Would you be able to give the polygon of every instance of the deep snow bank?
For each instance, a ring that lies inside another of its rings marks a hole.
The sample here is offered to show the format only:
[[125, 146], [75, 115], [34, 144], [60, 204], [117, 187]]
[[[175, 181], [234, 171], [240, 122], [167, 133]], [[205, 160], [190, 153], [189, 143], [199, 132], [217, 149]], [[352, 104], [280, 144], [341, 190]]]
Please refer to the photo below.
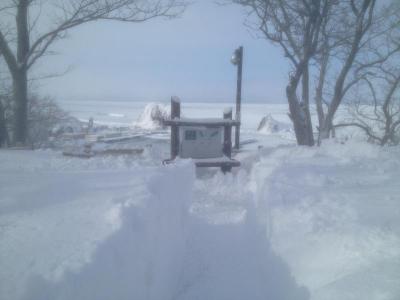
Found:
[[[59, 282], [68, 272], [79, 273], [86, 264], [90, 263], [100, 244], [118, 230], [121, 225], [120, 213], [125, 205], [138, 205], [146, 198], [145, 179], [152, 174], [152, 170], [140, 168], [140, 172], [135, 164], [127, 165], [124, 161], [113, 158], [82, 160], [64, 158], [60, 153], [49, 151], [13, 151], [1, 150], [0, 155], [0, 198], [0, 299], [20, 299], [24, 293], [27, 299], [34, 297], [27, 290], [28, 283], [35, 278], [50, 282]], [[42, 290], [46, 298], [46, 290]]]
[[[13, 152], [7, 157], [29, 156], [35, 168], [17, 167], [2, 160], [0, 152], [0, 164], [7, 167], [7, 175], [0, 176], [2, 195], [0, 207], [4, 208], [0, 214], [1, 233], [0, 256], [0, 299], [50, 300], [125, 299], [175, 300], [192, 299], [282, 299], [304, 300], [309, 298], [306, 288], [298, 287], [286, 264], [272, 252], [263, 229], [257, 221], [251, 193], [245, 192], [239, 195], [235, 201], [244, 204], [245, 211], [242, 219], [234, 218], [226, 222], [213, 222], [214, 215], [205, 216], [192, 208], [192, 202], [202, 202], [197, 198], [200, 193], [206, 201], [224, 203], [226, 195], [220, 184], [228, 191], [229, 182], [235, 185], [232, 192], [241, 191], [241, 181], [229, 176], [209, 181], [205, 186], [197, 184], [194, 178], [194, 168], [189, 161], [166, 167], [141, 168], [139, 173], [134, 166], [109, 170], [110, 165], [97, 166], [97, 159], [85, 161], [87, 165], [61, 170], [51, 164], [47, 165], [40, 152]], [[18, 189], [19, 184], [25, 185], [22, 191]]]
[[300, 147], [289, 145], [260, 148], [256, 153], [240, 153], [249, 157], [241, 169], [227, 175], [207, 173], [196, 180], [191, 162], [165, 167], [151, 167], [136, 164], [130, 165], [125, 161], [92, 159], [84, 161], [56, 158], [54, 152], [0, 151], [0, 204], [0, 299], [185, 299], [320, 299], [378, 299], [391, 300], [399, 298], [400, 292], [397, 280], [400, 276], [400, 211], [399, 204], [400, 148], [383, 148], [353, 141], [343, 144], [328, 141], [318, 148]]
[[[136, 206], [123, 207], [120, 215], [116, 214], [114, 218], [119, 218], [122, 226], [117, 232], [99, 244], [96, 251], [88, 263], [78, 270], [66, 272], [59, 280], [45, 280], [41, 275], [31, 278], [23, 299], [78, 299], [172, 299], [180, 283], [183, 267], [183, 258], [185, 251], [186, 212], [191, 200], [191, 184], [194, 172], [191, 166], [172, 166], [164, 170], [149, 182], [150, 193], [140, 207]], [[178, 190], [176, 182], [182, 184]]]
[[272, 247], [289, 265], [298, 282], [308, 287], [311, 293], [311, 299], [319, 300], [398, 299], [400, 295], [400, 289], [396, 278], [400, 278], [400, 209], [399, 202], [400, 188], [398, 182], [400, 166], [399, 160], [400, 148], [383, 148], [369, 144], [350, 141], [345, 145], [328, 140], [319, 148], [288, 146], [262, 150], [268, 155], [261, 155], [260, 162], [255, 165], [252, 171], [253, 188], [257, 196], [258, 210], [260, 218], [265, 221]]

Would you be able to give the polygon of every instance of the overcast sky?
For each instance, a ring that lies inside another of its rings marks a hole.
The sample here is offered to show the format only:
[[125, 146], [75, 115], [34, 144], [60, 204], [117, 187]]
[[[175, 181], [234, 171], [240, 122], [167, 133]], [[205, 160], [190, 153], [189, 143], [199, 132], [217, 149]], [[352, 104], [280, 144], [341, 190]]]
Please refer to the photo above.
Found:
[[40, 92], [64, 101], [70, 99], [105, 100], [166, 101], [173, 95], [179, 95], [183, 101], [233, 101], [235, 96], [236, 78], [236, 69], [230, 63], [230, 58], [234, 49], [241, 45], [245, 48], [243, 83], [243, 101], [254, 102], [283, 102], [285, 98], [284, 93], [287, 78], [288, 64], [279, 48], [272, 46], [265, 40], [255, 38], [243, 24], [245, 17], [244, 11], [239, 6], [218, 6], [211, 0], [202, 0], [190, 6], [180, 19], [164, 20], [159, 19], [139, 24], [131, 24], [112, 22], [100, 22], [80, 27], [70, 32], [68, 39], [58, 42], [54, 48], [59, 54], [51, 57], [45, 57], [36, 67], [35, 73], [41, 75], [62, 72], [71, 66], [70, 71], [64, 76], [41, 81]]

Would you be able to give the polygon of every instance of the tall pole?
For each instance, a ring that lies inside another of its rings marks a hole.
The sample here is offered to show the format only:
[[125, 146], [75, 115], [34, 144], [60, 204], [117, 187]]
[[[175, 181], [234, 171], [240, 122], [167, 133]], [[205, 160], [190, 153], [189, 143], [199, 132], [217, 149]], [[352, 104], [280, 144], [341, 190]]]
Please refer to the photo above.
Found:
[[242, 77], [243, 55], [243, 47], [241, 46], [237, 49], [236, 49], [235, 53], [237, 60], [237, 81], [236, 102], [236, 114], [235, 119], [240, 123], [236, 126], [235, 135], [235, 149], [239, 149], [240, 141], [240, 133], [241, 111], [241, 105], [242, 83]]
[[[179, 129], [177, 125], [172, 125], [171, 128], [171, 160], [174, 160], [179, 154]], [[180, 118], [180, 99], [176, 97], [172, 97], [171, 100], [171, 120], [178, 119]]]

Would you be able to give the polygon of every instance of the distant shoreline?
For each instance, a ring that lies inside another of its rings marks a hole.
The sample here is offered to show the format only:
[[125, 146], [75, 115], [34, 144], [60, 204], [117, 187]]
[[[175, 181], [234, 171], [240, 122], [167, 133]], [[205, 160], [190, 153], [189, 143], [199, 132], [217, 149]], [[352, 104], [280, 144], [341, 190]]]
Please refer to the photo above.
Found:
[[[119, 102], [142, 103], [149, 103], [153, 102], [160, 103], [169, 103], [171, 99], [133, 99], [119, 98], [111, 99], [113, 98], [101, 99], [102, 98], [96, 99], [92, 98], [88, 97], [89, 98], [69, 98], [59, 99], [55, 98], [56, 101], [60, 103], [71, 102]], [[208, 100], [192, 99], [188, 99], [182, 98], [182, 101], [189, 103], [203, 103], [208, 104], [221, 103], [228, 103], [235, 104], [235, 99], [220, 99]], [[254, 104], [287, 104], [286, 100], [281, 102], [275, 101], [264, 101], [260, 100], [260, 101], [249, 100], [243, 99], [241, 103]]]

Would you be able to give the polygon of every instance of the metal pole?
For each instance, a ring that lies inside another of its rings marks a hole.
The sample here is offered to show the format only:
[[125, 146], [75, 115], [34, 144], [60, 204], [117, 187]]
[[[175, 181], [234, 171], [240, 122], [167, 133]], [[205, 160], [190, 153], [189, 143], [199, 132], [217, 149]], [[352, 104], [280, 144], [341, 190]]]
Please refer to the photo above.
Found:
[[[232, 129], [231, 125], [225, 125], [224, 128], [224, 137], [223, 152], [226, 157], [231, 158], [232, 151]], [[223, 118], [225, 120], [232, 120], [232, 109], [228, 109], [224, 111]]]
[[[172, 125], [171, 128], [171, 160], [174, 160], [179, 154], [179, 127], [176, 125]], [[171, 120], [178, 119], [180, 118], [180, 102], [179, 98], [175, 97], [171, 97]]]
[[[243, 47], [241, 46], [236, 50], [236, 54], [238, 58], [237, 78], [237, 82], [236, 103], [236, 121], [241, 122], [241, 105], [242, 83], [242, 77], [243, 55]], [[240, 123], [236, 126], [235, 135], [235, 149], [239, 149], [240, 139]]]
[[[225, 125], [224, 128], [224, 135], [223, 152], [226, 157], [231, 158], [232, 148], [232, 129], [231, 125]], [[225, 120], [232, 120], [232, 109], [229, 109], [224, 111], [223, 118]], [[222, 165], [220, 170], [224, 173], [229, 172], [231, 171], [232, 167], [228, 165]]]

